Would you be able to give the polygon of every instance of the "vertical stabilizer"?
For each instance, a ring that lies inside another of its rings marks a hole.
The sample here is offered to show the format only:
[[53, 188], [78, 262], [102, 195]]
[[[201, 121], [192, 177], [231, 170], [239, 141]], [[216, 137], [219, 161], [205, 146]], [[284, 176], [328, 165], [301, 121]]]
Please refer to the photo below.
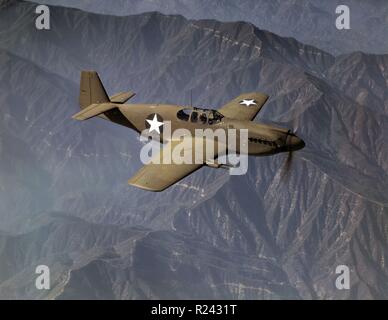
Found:
[[109, 102], [110, 100], [107, 94], [103, 85], [102, 84], [97, 72], [93, 71], [81, 71], [80, 90], [80, 94], [79, 101], [81, 109], [85, 108], [92, 104], [96, 104]]

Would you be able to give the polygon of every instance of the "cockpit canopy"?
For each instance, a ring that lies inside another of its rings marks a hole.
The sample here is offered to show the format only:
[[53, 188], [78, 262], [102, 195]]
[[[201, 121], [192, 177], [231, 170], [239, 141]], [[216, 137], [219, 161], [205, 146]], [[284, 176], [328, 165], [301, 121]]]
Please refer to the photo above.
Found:
[[224, 116], [216, 110], [210, 109], [192, 108], [194, 109], [182, 109], [178, 111], [177, 115], [178, 119], [185, 121], [189, 121], [189, 120], [193, 123], [199, 123], [212, 125], [213, 124], [220, 122]]

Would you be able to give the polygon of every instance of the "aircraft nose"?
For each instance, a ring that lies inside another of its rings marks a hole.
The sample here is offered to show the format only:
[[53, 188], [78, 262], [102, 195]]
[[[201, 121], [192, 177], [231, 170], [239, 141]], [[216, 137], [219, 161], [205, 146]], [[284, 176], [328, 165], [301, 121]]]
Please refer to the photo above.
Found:
[[293, 151], [299, 150], [305, 147], [305, 142], [300, 138], [295, 135], [289, 135], [287, 138], [287, 146]]

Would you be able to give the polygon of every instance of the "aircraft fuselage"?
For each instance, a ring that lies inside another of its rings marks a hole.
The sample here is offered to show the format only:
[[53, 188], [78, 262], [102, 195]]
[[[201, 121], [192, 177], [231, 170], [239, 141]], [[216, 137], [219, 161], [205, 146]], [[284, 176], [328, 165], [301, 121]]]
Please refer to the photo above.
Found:
[[[231, 129], [236, 129], [237, 141], [240, 141], [239, 136], [239, 129], [248, 129], [248, 154], [258, 156], [272, 155], [281, 152], [286, 152], [298, 150], [304, 147], [304, 142], [289, 130], [266, 124], [258, 123], [251, 121], [244, 121], [232, 119], [224, 117], [215, 110], [164, 104], [118, 104], [108, 112], [101, 116], [106, 119], [133, 129], [140, 133], [147, 129], [150, 129], [147, 120], [151, 121], [155, 118], [161, 123], [166, 121], [170, 122], [172, 132], [178, 129], [187, 129], [193, 137], [198, 129], [203, 130], [209, 129], [215, 132], [218, 129], [228, 130]], [[162, 124], [160, 134], [156, 132], [152, 137], [162, 142], [166, 141], [162, 129]], [[240, 152], [240, 147], [238, 142], [236, 148], [235, 152]]]

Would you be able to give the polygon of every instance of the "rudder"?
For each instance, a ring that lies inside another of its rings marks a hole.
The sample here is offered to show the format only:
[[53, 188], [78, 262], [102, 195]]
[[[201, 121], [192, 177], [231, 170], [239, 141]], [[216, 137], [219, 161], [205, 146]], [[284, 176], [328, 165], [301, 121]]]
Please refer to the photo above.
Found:
[[110, 100], [102, 83], [99, 77], [97, 72], [93, 71], [82, 71], [81, 73], [80, 88], [80, 92], [79, 103], [82, 110], [92, 104], [96, 104], [103, 103], [111, 101]]

